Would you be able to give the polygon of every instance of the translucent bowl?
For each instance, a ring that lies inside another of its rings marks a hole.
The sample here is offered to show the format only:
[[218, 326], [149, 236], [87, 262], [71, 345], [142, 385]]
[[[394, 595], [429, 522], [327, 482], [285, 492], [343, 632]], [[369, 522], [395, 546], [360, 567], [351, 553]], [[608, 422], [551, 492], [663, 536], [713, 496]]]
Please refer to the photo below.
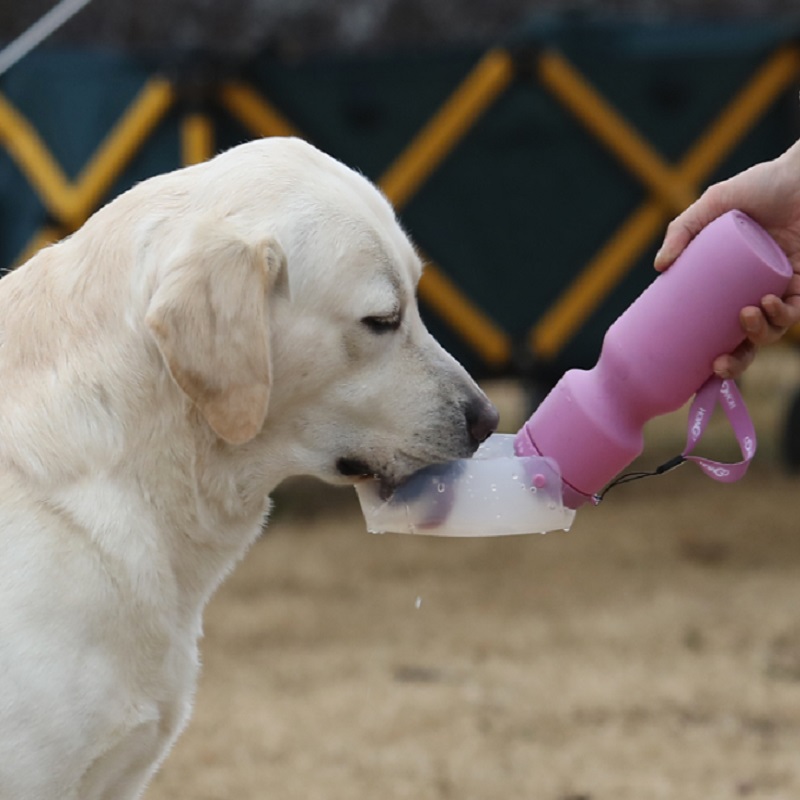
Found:
[[576, 511], [563, 506], [562, 481], [557, 464], [551, 459], [539, 456], [517, 457], [514, 453], [514, 435], [496, 434], [485, 441], [472, 458], [431, 466], [416, 473], [387, 500], [380, 498], [378, 481], [366, 481], [357, 485], [356, 489], [368, 530], [374, 533], [389, 532], [461, 537], [476, 537], [542, 533], [554, 530], [569, 530]]

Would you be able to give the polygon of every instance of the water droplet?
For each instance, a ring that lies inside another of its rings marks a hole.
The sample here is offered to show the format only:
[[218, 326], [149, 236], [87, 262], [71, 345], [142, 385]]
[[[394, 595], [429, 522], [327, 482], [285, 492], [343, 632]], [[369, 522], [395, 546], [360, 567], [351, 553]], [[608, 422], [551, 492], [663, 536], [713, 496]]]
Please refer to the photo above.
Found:
[[437, 489], [438, 493], [444, 493], [446, 488], [445, 484], [440, 482], [441, 483], [438, 483]]
[[415, 602], [415, 607], [418, 611], [420, 608], [422, 604], [422, 600], [421, 596], [417, 596]]

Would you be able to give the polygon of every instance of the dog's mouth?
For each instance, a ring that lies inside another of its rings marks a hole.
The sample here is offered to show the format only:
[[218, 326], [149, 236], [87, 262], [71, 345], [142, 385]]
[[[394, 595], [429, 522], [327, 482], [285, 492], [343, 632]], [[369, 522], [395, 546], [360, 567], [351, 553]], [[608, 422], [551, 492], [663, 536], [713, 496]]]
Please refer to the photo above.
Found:
[[339, 474], [356, 481], [365, 480], [378, 480], [380, 497], [384, 500], [389, 500], [402, 481], [387, 475], [371, 466], [364, 460], [352, 457], [342, 457], [336, 460], [336, 468]]

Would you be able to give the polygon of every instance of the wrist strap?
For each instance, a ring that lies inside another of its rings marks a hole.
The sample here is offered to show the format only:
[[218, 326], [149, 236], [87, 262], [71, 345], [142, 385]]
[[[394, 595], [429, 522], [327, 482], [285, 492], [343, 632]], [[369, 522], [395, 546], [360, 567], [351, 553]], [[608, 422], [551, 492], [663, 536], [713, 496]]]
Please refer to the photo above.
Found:
[[[593, 498], [594, 503], [600, 502], [608, 491], [615, 486], [644, 478], [663, 474], [688, 461], [694, 462], [710, 477], [720, 482], [731, 483], [743, 477], [756, 451], [756, 438], [754, 426], [738, 387], [733, 380], [724, 380], [712, 375], [699, 389], [690, 408], [686, 445], [682, 454], [672, 458], [652, 471], [628, 473], [618, 477]], [[690, 455], [705, 431], [717, 404], [721, 406], [731, 424], [744, 460], [734, 463], [724, 463], [698, 456]]]
[[[735, 482], [744, 476], [756, 450], [756, 436], [754, 426], [738, 387], [733, 380], [711, 377], [701, 388], [696, 395], [690, 409], [686, 445], [682, 455], [685, 460], [693, 461], [708, 475], [715, 480], [727, 483]], [[744, 459], [735, 463], [723, 463], [690, 454], [702, 436], [717, 404], [721, 406], [731, 425]]]

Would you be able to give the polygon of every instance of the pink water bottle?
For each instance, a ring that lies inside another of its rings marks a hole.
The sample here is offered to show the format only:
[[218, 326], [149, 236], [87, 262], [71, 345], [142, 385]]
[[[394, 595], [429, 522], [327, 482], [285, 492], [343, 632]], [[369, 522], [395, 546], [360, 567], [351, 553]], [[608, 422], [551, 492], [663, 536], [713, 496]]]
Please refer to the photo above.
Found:
[[741, 211], [731, 211], [712, 222], [691, 242], [673, 265], [655, 280], [615, 322], [605, 336], [599, 361], [593, 369], [568, 371], [517, 434], [514, 445], [518, 456], [542, 455], [555, 459], [562, 474], [565, 506], [575, 509], [589, 500], [643, 451], [643, 426], [651, 418], [681, 408], [711, 376], [714, 358], [734, 350], [745, 338], [738, 319], [742, 307], [757, 305], [766, 294], [783, 295], [792, 274], [792, 267], [783, 251], [760, 226]]

